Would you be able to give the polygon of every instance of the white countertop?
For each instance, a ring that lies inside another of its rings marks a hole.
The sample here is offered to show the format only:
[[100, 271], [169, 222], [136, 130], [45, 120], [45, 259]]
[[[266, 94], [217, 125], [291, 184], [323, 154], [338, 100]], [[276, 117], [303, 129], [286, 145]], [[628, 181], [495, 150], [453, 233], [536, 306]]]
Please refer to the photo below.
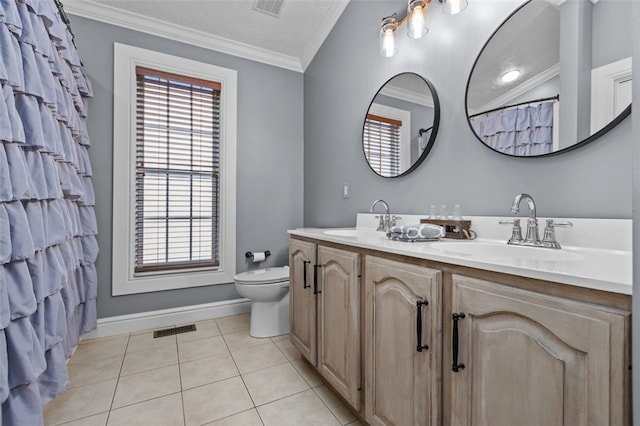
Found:
[[[554, 249], [521, 247], [509, 246], [514, 254], [510, 256], [461, 253], [439, 248], [439, 243], [421, 242], [412, 243], [388, 240], [383, 232], [374, 231], [378, 221], [371, 215], [359, 214], [356, 227], [351, 229], [356, 231], [354, 236], [329, 235], [324, 232], [329, 229], [315, 228], [301, 228], [288, 231], [289, 234], [357, 247], [485, 270], [562, 283], [581, 287], [631, 295], [632, 286], [631, 220], [619, 219], [556, 219], [573, 221], [573, 228], [556, 229], [556, 236], [562, 247], [557, 256], [564, 259], [555, 259]], [[511, 235], [511, 227], [497, 225], [497, 221], [512, 219], [508, 217], [464, 217], [472, 221], [471, 229], [478, 233], [478, 239], [469, 242], [442, 238], [442, 242], [496, 246], [501, 249]], [[421, 216], [401, 215], [403, 219], [399, 224], [418, 223]], [[544, 218], [540, 218], [540, 236], [544, 228]], [[523, 233], [526, 232], [526, 220], [523, 220]]]

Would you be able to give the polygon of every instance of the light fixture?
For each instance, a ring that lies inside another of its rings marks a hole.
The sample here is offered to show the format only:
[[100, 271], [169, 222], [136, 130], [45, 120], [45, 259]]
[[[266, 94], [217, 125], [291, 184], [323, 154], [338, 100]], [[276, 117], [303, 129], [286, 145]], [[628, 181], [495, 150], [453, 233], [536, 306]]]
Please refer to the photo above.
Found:
[[[407, 34], [409, 38], [416, 39], [422, 38], [428, 33], [428, 29], [425, 24], [425, 14], [427, 7], [431, 0], [408, 0], [407, 7], [407, 15], [398, 21], [396, 12], [392, 16], [383, 17], [380, 28], [380, 55], [384, 57], [393, 57], [398, 51], [395, 34], [397, 29], [405, 23], [407, 23]], [[439, 0], [443, 5], [443, 11], [447, 14], [456, 14], [468, 6], [468, 0]]]
[[428, 2], [425, 0], [409, 0], [407, 9], [408, 25], [408, 30], [407, 34], [409, 38], [418, 39], [422, 37], [428, 33], [428, 29], [425, 24], [425, 12]]
[[505, 72], [501, 77], [501, 81], [505, 83], [508, 83], [513, 81], [517, 79], [520, 75], [520, 71], [516, 69], [515, 69]]
[[398, 51], [396, 41], [395, 33], [398, 27], [397, 15], [394, 13], [393, 15], [386, 17], [382, 19], [380, 34], [380, 52], [381, 56], [386, 57], [391, 57], [395, 55]]
[[440, 0], [443, 4], [443, 11], [445, 14], [452, 15], [458, 14], [468, 6], [468, 0]]

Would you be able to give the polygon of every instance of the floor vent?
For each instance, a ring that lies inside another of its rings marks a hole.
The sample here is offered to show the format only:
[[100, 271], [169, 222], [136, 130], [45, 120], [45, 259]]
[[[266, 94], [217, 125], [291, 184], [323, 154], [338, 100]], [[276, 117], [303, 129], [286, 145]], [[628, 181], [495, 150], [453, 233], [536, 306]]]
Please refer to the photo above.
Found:
[[154, 331], [154, 338], [156, 338], [174, 335], [194, 331], [196, 331], [196, 327], [194, 323], [186, 326], [175, 327], [159, 330]]
[[257, 11], [262, 12], [275, 17], [279, 17], [279, 14], [284, 0], [255, 0], [254, 2], [253, 9]]

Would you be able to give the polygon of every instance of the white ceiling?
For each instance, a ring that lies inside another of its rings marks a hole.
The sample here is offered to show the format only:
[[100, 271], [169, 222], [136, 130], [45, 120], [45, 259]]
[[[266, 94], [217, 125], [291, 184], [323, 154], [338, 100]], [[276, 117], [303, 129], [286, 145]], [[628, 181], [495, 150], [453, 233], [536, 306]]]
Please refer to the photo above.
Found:
[[67, 13], [189, 43], [246, 58], [297, 71], [304, 71], [313, 58], [346, 7], [350, 0], [283, 0], [279, 15], [276, 17], [253, 9], [254, 0], [63, 0], [64, 8]]
[[[558, 74], [560, 58], [559, 56], [560, 14], [556, 0], [534, 1], [527, 4], [504, 23], [496, 34], [484, 48], [474, 68], [467, 97], [468, 106], [471, 113], [487, 110], [507, 103], [520, 94], [532, 89], [537, 85]], [[500, 80], [500, 76], [510, 69], [517, 69], [521, 71], [520, 78], [510, 83], [505, 83]]]
[[[278, 17], [254, 10], [255, 0], [62, 0], [67, 13], [187, 43], [225, 53], [300, 72], [304, 72], [348, 4], [350, 0], [283, 0]], [[499, 32], [506, 37], [491, 41], [474, 70], [473, 83], [468, 100], [472, 107], [487, 106], [492, 99], [509, 92], [522, 82], [548, 70], [559, 62], [557, 49], [543, 50], [538, 46], [557, 46], [558, 31], [557, 2], [562, 0], [531, 1], [529, 13], [516, 15]], [[503, 69], [515, 66], [526, 71], [522, 79], [509, 85], [505, 85], [497, 81]], [[528, 52], [523, 57], [520, 52]], [[531, 58], [536, 58], [532, 65]]]

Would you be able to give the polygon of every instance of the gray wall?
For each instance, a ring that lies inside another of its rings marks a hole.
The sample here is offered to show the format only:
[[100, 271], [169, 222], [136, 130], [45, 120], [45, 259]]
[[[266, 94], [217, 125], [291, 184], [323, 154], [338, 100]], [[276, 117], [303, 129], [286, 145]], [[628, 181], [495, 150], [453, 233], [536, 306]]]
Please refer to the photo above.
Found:
[[[510, 205], [515, 195], [526, 191], [535, 198], [540, 216], [566, 217], [631, 218], [631, 120], [627, 119], [609, 133], [597, 141], [574, 151], [546, 158], [513, 158], [496, 153], [483, 145], [474, 137], [467, 123], [464, 105], [467, 78], [477, 55], [492, 32], [521, 2], [517, 0], [474, 2], [460, 15], [448, 16], [441, 13], [439, 2], [432, 2], [427, 20], [431, 32], [421, 40], [408, 40], [402, 27], [398, 38], [400, 54], [393, 58], [381, 58], [378, 53], [378, 31], [381, 18], [396, 12], [403, 16], [403, 3], [396, 1], [374, 1], [352, 0], [304, 75], [305, 117], [305, 149], [304, 226], [353, 226], [357, 212], [366, 211], [374, 199], [382, 198], [389, 202], [393, 212], [426, 213], [430, 204], [462, 205], [462, 214], [510, 216]], [[441, 124], [434, 147], [420, 167], [408, 176], [392, 179], [379, 177], [369, 170], [361, 151], [361, 124], [371, 99], [381, 85], [395, 74], [408, 71], [421, 74], [432, 82], [439, 95], [441, 107]], [[341, 192], [343, 181], [351, 184], [351, 199], [343, 199]]]
[[622, 1], [618, 0], [601, 0], [593, 5], [592, 67], [596, 68], [627, 57], [632, 56], [632, 43], [629, 43], [629, 38], [632, 33], [632, 27], [630, 18], [633, 1], [626, 0]]
[[556, 76], [551, 79], [541, 84], [512, 100], [507, 103], [509, 104], [513, 104], [530, 101], [534, 100], [558, 95], [560, 92], [559, 76]]
[[94, 89], [94, 98], [90, 100], [88, 126], [92, 144], [90, 152], [94, 175], [93, 179], [96, 195], [96, 213], [99, 230], [98, 240], [100, 253], [97, 263], [99, 285], [98, 292], [98, 318], [239, 298], [232, 284], [115, 297], [111, 297], [111, 275], [113, 104], [113, 43], [118, 42], [238, 70], [237, 189], [237, 272], [256, 266], [246, 264], [244, 252], [270, 250], [272, 255], [262, 266], [285, 265], [288, 260], [288, 237], [285, 230], [302, 226], [303, 190], [303, 75], [299, 73], [242, 59], [71, 15], [71, 23], [79, 52]]

